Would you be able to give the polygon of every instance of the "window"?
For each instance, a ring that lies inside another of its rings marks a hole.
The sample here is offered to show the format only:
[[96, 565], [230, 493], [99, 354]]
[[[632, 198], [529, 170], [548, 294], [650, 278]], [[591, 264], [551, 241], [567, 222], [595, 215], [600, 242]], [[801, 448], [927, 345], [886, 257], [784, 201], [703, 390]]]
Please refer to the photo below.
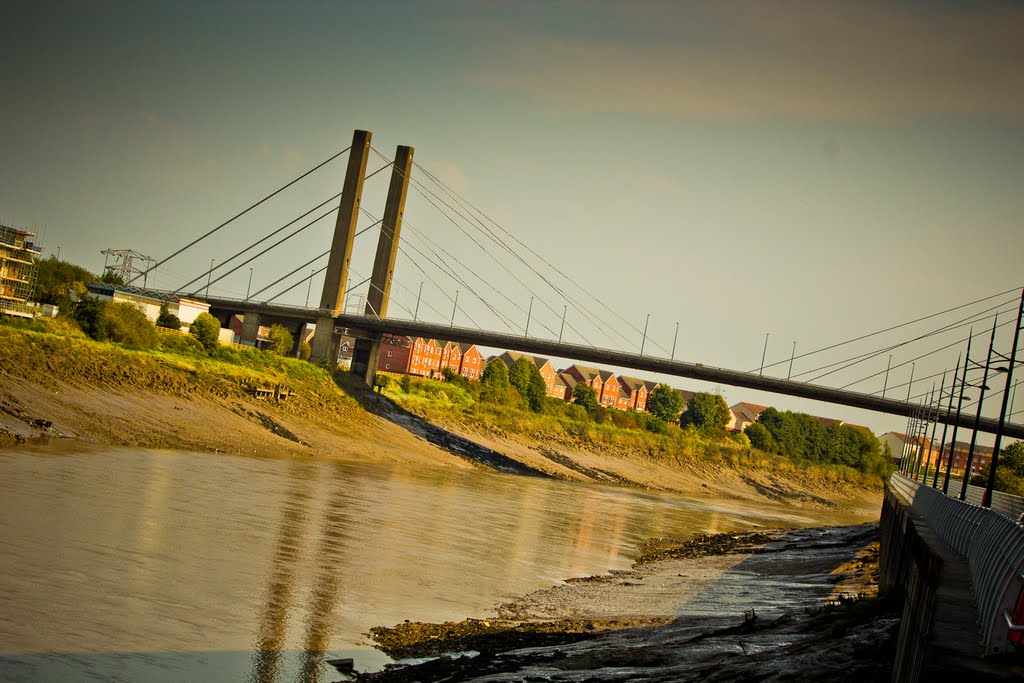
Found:
[[385, 365], [385, 369], [388, 370], [390, 369], [390, 365], [386, 363]]
[[393, 355], [391, 350], [389, 350], [388, 353], [388, 357], [392, 357], [392, 355]]

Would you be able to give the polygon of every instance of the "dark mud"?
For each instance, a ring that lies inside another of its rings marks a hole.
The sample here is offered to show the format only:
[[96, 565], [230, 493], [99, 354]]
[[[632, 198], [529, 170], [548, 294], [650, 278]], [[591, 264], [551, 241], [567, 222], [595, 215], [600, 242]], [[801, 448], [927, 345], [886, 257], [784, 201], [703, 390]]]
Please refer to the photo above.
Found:
[[[777, 681], [889, 681], [899, 620], [900, 600], [869, 597], [877, 566], [877, 526], [868, 525], [848, 528], [703, 535], [689, 539], [659, 539], [648, 543], [633, 570], [579, 581], [501, 607], [498, 618], [441, 624], [404, 623], [391, 628], [374, 628], [370, 635], [393, 658], [435, 658], [355, 676], [360, 681]], [[642, 604], [644, 591], [662, 578], [700, 572], [700, 564], [733, 554], [736, 564], [674, 616], [649, 614], [542, 619], [530, 616], [559, 601], [557, 591], [575, 591], [578, 584], [599, 584], [601, 591], [623, 592]], [[745, 609], [736, 610], [733, 598], [736, 575], [743, 584], [752, 584], [771, 597], [749, 596]]]

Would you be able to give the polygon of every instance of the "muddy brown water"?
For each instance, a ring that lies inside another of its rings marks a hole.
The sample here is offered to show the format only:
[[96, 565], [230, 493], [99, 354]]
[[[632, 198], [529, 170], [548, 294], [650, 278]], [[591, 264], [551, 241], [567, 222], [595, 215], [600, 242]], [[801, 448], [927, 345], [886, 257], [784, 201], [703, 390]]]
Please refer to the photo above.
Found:
[[360, 670], [382, 666], [388, 659], [371, 648], [364, 635], [370, 627], [410, 620], [437, 621], [486, 616], [508, 598], [579, 577], [630, 567], [638, 542], [650, 537], [780, 526], [853, 523], [849, 515], [726, 501], [699, 502], [671, 495], [484, 472], [315, 460], [260, 458], [160, 450], [95, 448], [61, 442], [0, 451], [0, 680], [155, 681], [208, 680], [288, 681], [337, 679], [325, 660], [351, 656]]

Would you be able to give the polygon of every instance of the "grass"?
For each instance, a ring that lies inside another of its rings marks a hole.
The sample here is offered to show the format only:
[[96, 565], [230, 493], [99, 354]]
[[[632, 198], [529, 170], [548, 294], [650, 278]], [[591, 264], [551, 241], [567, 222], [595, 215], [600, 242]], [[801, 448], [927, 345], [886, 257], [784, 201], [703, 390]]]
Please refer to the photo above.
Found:
[[479, 383], [462, 386], [451, 383], [412, 377], [409, 382], [409, 392], [403, 391], [397, 381], [388, 382], [386, 394], [402, 406], [432, 422], [443, 424], [453, 421], [493, 433], [524, 436], [542, 443], [553, 443], [599, 451], [612, 456], [641, 457], [655, 461], [724, 467], [740, 470], [763, 470], [794, 477], [810, 477], [818, 481], [876, 487], [881, 486], [881, 479], [846, 466], [795, 461], [785, 456], [763, 452], [723, 435], [706, 434], [691, 428], [681, 429], [673, 425], [660, 434], [638, 427], [649, 417], [612, 410], [599, 412], [596, 419], [577, 407], [552, 399], [540, 414], [530, 411], [516, 393], [510, 401], [499, 403], [482, 400]]

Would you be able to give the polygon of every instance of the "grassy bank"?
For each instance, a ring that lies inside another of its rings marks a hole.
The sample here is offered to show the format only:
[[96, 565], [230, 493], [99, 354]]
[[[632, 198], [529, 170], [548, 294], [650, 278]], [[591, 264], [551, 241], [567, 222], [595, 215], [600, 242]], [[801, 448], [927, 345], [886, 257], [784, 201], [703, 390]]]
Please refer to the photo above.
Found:
[[426, 379], [416, 378], [405, 382], [389, 381], [384, 394], [408, 410], [431, 422], [451, 428], [508, 440], [520, 440], [574, 450], [584, 450], [612, 457], [637, 458], [653, 462], [698, 469], [713, 468], [764, 471], [787, 477], [810, 477], [815, 480], [878, 488], [882, 486], [881, 478], [843, 465], [821, 464], [800, 461], [754, 449], [743, 435], [708, 434], [695, 429], [668, 425], [657, 432], [645, 428], [651, 416], [612, 410], [589, 413], [577, 406], [548, 398], [541, 412], [534, 412], [520, 399], [498, 403], [487, 400], [477, 387]]

